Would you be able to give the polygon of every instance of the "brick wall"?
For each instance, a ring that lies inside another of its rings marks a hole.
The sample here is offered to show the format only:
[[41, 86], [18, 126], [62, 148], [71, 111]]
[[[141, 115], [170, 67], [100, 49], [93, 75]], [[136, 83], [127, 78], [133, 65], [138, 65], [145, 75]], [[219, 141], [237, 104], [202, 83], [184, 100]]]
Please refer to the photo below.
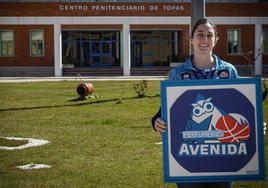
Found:
[[232, 16], [236, 17], [243, 16], [249, 17], [254, 16], [268, 16], [268, 3], [266, 2], [260, 2], [256, 3], [207, 3], [206, 6], [206, 16]]
[[[252, 51], [254, 55], [255, 51], [255, 25], [217, 25], [217, 27], [220, 39], [219, 39], [218, 43], [214, 49], [214, 53], [219, 55], [221, 58], [234, 64], [242, 65], [246, 65], [248, 64], [244, 57], [241, 55], [229, 55], [227, 51], [227, 31], [230, 29], [237, 29], [241, 30], [241, 49], [245, 52], [247, 52]], [[264, 65], [268, 65], [268, 54], [263, 54], [262, 57], [262, 62]], [[263, 28], [268, 28], [268, 25], [263, 25]]]
[[227, 33], [229, 29], [237, 29], [241, 31], [241, 49], [245, 52], [252, 50], [253, 54], [255, 50], [255, 26], [253, 25], [217, 25], [217, 27], [219, 35], [220, 40], [219, 38], [217, 45], [214, 49], [214, 53], [218, 55], [221, 59], [225, 60], [234, 64], [242, 64], [246, 65], [248, 63], [242, 55], [234, 55], [228, 54], [227, 45], [228, 47], [227, 40]]
[[[32, 25], [34, 26], [26, 25], [0, 25], [0, 29], [10, 29], [14, 31], [14, 57], [0, 57], [0, 66], [54, 66], [54, 54], [53, 29], [53, 25]], [[44, 31], [44, 45], [45, 43], [44, 50], [44, 57], [31, 57], [30, 54], [30, 30], [32, 29], [43, 29]]]

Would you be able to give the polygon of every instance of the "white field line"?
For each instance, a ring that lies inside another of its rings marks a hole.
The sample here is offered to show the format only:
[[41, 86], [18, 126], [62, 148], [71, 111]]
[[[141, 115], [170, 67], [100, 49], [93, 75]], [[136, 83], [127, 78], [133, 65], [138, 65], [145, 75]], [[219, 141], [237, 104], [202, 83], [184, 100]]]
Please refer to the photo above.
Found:
[[24, 170], [35, 169], [40, 169], [47, 168], [51, 168], [51, 166], [50, 165], [42, 164], [35, 164], [31, 163], [29, 164], [18, 166], [16, 167]]
[[160, 142], [155, 142], [155, 145], [162, 145], [162, 141]]
[[15, 140], [19, 141], [26, 140], [28, 141], [28, 143], [20, 146], [16, 146], [12, 147], [8, 146], [0, 146], [0, 150], [18, 150], [27, 148], [31, 147], [40, 146], [46, 144], [50, 143], [48, 142], [50, 141], [45, 140], [29, 138], [12, 137], [4, 137], [0, 136], [0, 138], [6, 139], [9, 140]]

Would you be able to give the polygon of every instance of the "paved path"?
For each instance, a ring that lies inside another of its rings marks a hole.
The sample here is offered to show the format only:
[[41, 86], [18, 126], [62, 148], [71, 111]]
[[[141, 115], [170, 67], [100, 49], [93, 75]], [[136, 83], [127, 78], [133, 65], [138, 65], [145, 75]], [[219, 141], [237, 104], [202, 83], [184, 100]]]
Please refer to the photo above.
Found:
[[[110, 80], [114, 81], [119, 80], [117, 81], [128, 80], [164, 80], [168, 77], [162, 76], [114, 76], [110, 77], [100, 76], [93, 76], [89, 77], [0, 77], [0, 83], [10, 83], [29, 82], [33, 82], [52, 81], [77, 81], [81, 80], [82, 81], [101, 81]], [[268, 80], [268, 78], [263, 78], [261, 79]]]
[[0, 83], [8, 83], [27, 82], [33, 82], [52, 81], [75, 81], [79, 80], [84, 81], [93, 81], [98, 80], [102, 81], [107, 80], [163, 80], [167, 78], [168, 77], [160, 76], [116, 76], [110, 77], [100, 76], [96, 76], [94, 77], [0, 77]]

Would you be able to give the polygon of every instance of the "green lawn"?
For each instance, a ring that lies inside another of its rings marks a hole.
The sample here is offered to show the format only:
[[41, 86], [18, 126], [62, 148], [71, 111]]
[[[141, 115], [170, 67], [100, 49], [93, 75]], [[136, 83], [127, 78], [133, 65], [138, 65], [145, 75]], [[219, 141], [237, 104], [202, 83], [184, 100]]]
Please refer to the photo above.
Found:
[[[117, 188], [124, 187], [177, 187], [173, 184], [164, 184], [162, 174], [162, 146], [154, 143], [161, 141], [161, 137], [152, 130], [150, 122], [151, 118], [158, 109], [160, 104], [159, 89], [159, 81], [148, 81], [148, 91], [145, 97], [139, 99], [132, 85], [140, 81], [92, 81], [99, 99], [77, 100], [76, 88], [80, 82], [76, 81], [63, 81], [58, 82], [15, 83], [0, 83], [0, 136], [7, 136], [28, 137], [49, 140], [49, 144], [42, 146], [12, 151], [0, 150], [0, 188], [14, 187], [18, 188], [61, 187], [112, 187]], [[43, 169], [23, 171], [15, 167], [29, 163], [42, 163], [52, 165], [52, 169]], [[257, 182], [236, 182], [234, 187], [268, 187], [268, 180]], [[4, 139], [0, 139], [0, 145], [7, 145], [16, 146], [16, 142], [8, 143]], [[267, 99], [264, 103], [264, 113], [268, 115], [268, 105]], [[122, 102], [118, 104], [118, 100], [122, 95]], [[267, 135], [264, 142], [268, 143]], [[266, 145], [266, 153], [268, 148]]]

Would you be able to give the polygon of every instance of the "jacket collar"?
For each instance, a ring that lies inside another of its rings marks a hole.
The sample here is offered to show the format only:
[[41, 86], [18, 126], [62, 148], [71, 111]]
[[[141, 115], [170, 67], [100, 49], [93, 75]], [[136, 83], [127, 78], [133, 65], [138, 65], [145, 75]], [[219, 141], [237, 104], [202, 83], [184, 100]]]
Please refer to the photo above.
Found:
[[[184, 64], [184, 69], [187, 70], [196, 70], [193, 65], [193, 59], [194, 57], [195, 56], [191, 55], [187, 57]], [[221, 70], [225, 69], [225, 68], [222, 61], [221, 61], [219, 57], [213, 54], [213, 58], [215, 59], [215, 68], [213, 69], [217, 70]]]

